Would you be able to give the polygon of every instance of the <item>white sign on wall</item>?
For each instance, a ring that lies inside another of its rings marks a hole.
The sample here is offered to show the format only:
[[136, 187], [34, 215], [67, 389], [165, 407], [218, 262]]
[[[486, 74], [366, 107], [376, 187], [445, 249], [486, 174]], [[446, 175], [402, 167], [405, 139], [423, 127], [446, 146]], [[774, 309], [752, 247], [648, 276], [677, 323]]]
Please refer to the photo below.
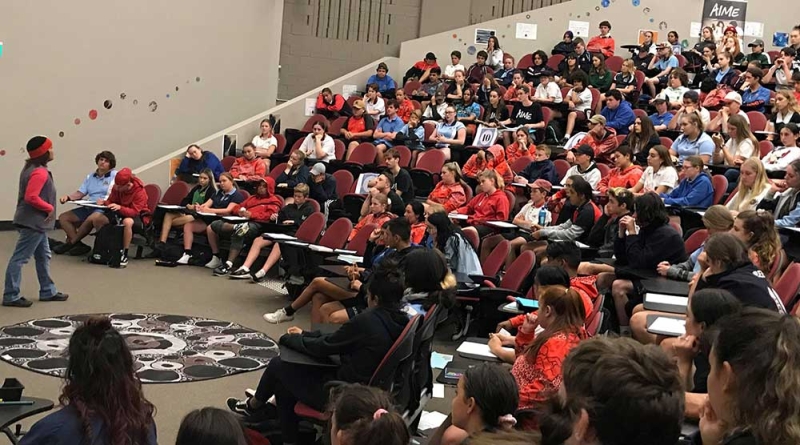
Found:
[[690, 33], [689, 33], [692, 38], [697, 38], [701, 37], [702, 29], [702, 23], [698, 22], [691, 22], [690, 27]]
[[475, 28], [474, 44], [487, 44], [490, 37], [496, 35], [496, 30], [491, 29], [487, 29]]
[[536, 40], [537, 38], [538, 27], [536, 24], [522, 23], [516, 23], [516, 38], [519, 39]]
[[316, 103], [316, 99], [314, 98], [306, 98], [305, 101], [305, 108], [304, 112], [305, 116], [311, 116], [315, 113]]
[[355, 94], [358, 90], [357, 91], [358, 86], [356, 85], [343, 85], [342, 88], [342, 96], [347, 100], [350, 96]]
[[568, 25], [568, 29], [573, 32], [574, 36], [576, 37], [589, 38], [589, 33], [590, 23], [582, 21], [574, 21], [570, 20]]
[[747, 36], [762, 38], [764, 34], [764, 24], [759, 22], [746, 22], [744, 29], [744, 35]]

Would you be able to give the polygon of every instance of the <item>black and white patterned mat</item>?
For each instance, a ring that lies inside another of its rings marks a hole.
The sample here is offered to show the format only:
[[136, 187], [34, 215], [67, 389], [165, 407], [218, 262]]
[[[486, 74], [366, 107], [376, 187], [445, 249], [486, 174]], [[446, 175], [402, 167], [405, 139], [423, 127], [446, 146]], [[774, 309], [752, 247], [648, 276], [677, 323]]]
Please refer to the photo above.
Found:
[[[139, 313], [135, 314], [106, 314], [112, 319], [112, 324], [125, 338], [134, 357], [137, 374], [143, 383], [176, 383], [212, 379], [255, 370], [265, 367], [271, 358], [277, 356], [279, 352], [276, 342], [263, 333], [230, 322], [189, 316]], [[0, 359], [34, 372], [63, 377], [67, 364], [67, 349], [71, 335], [83, 322], [94, 314], [81, 314], [34, 320], [0, 328]]]

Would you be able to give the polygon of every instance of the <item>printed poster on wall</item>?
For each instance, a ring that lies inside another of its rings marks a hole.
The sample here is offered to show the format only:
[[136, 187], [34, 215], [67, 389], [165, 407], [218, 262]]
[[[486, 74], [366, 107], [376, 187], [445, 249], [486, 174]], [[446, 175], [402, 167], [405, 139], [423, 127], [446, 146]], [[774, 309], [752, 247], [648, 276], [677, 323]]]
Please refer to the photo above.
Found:
[[715, 40], [719, 41], [724, 34], [724, 30], [729, 26], [734, 26], [737, 30], [739, 36], [743, 36], [746, 19], [747, 4], [746, 0], [705, 0], [703, 9], [702, 24], [703, 27], [709, 26], [713, 29]]
[[582, 21], [574, 21], [570, 20], [568, 24], [568, 29], [572, 31], [575, 37], [589, 38], [589, 33], [590, 23]]
[[490, 29], [485, 29], [475, 28], [474, 44], [487, 44], [490, 37], [495, 35], [496, 30]]

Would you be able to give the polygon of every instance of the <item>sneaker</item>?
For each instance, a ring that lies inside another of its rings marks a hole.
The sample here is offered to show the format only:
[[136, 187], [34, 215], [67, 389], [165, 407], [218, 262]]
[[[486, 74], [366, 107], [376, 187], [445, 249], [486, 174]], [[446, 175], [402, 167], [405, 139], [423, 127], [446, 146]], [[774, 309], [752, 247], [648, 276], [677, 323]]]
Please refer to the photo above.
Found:
[[121, 254], [119, 268], [123, 268], [127, 267], [129, 261], [128, 254], [124, 251], [123, 250]]
[[176, 261], [177, 264], [182, 265], [188, 265], [190, 260], [191, 260], [192, 256], [186, 253], [182, 253], [184, 254]]
[[56, 293], [56, 294], [49, 298], [44, 299], [40, 298], [39, 300], [43, 302], [61, 302], [66, 301], [69, 297], [69, 295], [65, 293], [59, 292]]
[[282, 308], [272, 313], [268, 313], [263, 315], [264, 320], [269, 323], [276, 324], [283, 322], [290, 321], [294, 319], [294, 315], [288, 315], [283, 307]]
[[52, 248], [51, 250], [53, 253], [61, 255], [61, 254], [65, 254], [71, 250], [74, 245], [67, 242], [66, 242]]
[[234, 227], [235, 235], [239, 237], [243, 237], [248, 233], [249, 229], [249, 223], [244, 222], [246, 223], [240, 223], [235, 225]]
[[21, 297], [16, 300], [12, 301], [9, 302], [4, 300], [2, 304], [3, 306], [12, 307], [21, 307], [25, 308], [29, 307], [33, 304], [32, 301], [28, 300], [24, 297]]
[[226, 400], [227, 407], [233, 412], [241, 416], [246, 417], [251, 417], [256, 414], [256, 410], [250, 409], [248, 402], [250, 398], [242, 399], [238, 399], [231, 397]]
[[83, 256], [88, 254], [92, 249], [90, 246], [82, 242], [78, 242], [77, 244], [72, 245], [72, 247], [68, 250], [67, 254], [71, 256]]
[[251, 277], [250, 270], [243, 267], [241, 267], [235, 271], [231, 272], [229, 276], [232, 279], [246, 279]]
[[228, 265], [228, 263], [224, 263], [222, 264], [221, 264], [213, 270], [213, 275], [218, 276], [225, 276], [230, 274], [231, 272], [231, 266]]
[[266, 281], [267, 277], [266, 276], [266, 272], [262, 269], [257, 272], [253, 274], [251, 274], [251, 280], [256, 283], [260, 283]]
[[215, 255], [212, 258], [209, 262], [204, 265], [204, 267], [211, 269], [215, 269], [221, 265], [223, 264], [220, 258]]

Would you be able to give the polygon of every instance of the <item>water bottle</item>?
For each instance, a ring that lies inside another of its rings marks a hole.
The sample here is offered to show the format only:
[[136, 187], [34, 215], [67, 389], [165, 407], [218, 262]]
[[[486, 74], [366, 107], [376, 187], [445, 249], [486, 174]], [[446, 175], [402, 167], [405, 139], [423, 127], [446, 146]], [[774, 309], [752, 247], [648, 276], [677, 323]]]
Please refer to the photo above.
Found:
[[544, 206], [540, 209], [538, 216], [538, 225], [542, 227], [544, 227], [546, 224], [547, 211]]

